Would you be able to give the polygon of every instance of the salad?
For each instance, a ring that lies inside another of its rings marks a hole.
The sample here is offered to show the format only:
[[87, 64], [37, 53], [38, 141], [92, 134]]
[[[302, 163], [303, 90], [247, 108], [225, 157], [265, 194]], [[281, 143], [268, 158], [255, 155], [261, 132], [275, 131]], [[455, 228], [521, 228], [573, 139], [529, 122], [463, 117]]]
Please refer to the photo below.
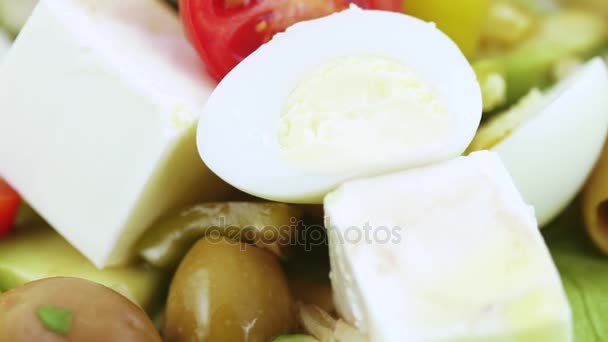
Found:
[[607, 341], [605, 286], [608, 282], [608, 66], [608, 2], [602, 0], [141, 0], [0, 0], [0, 341], [233, 341], [318, 342], [396, 341]]

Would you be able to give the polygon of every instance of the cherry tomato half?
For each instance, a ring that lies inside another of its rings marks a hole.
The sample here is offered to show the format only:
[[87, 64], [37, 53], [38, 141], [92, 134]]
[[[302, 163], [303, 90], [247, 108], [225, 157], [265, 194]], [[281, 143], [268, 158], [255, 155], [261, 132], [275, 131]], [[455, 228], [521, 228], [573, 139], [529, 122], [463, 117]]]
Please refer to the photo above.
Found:
[[187, 36], [205, 63], [210, 74], [219, 81], [242, 60], [264, 43], [270, 40], [276, 33], [284, 31], [288, 27], [297, 22], [321, 17], [345, 9], [352, 3], [363, 8], [389, 10], [402, 12], [403, 6], [403, 0], [179, 0], [180, 12]]
[[16, 216], [18, 208], [20, 204], [20, 197], [17, 192], [13, 189], [0, 177], [0, 238], [6, 236], [10, 231], [13, 225], [14, 220]]
[[403, 12], [404, 10], [404, 4], [405, 0], [369, 0], [369, 6], [365, 8], [384, 10], [389, 11], [399, 12]]

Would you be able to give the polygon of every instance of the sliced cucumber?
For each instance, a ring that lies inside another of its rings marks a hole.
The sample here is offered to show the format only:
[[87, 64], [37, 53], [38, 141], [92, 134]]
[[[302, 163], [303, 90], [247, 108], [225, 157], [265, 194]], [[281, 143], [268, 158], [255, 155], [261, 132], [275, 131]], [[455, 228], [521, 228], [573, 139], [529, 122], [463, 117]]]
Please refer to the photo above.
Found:
[[556, 63], [565, 58], [579, 58], [584, 60], [598, 53], [607, 41], [608, 26], [602, 18], [588, 12], [572, 10], [562, 10], [543, 19], [538, 30], [513, 51], [505, 56], [503, 60], [505, 64], [508, 87], [508, 102], [512, 103], [535, 87], [545, 87], [552, 83], [551, 70]]

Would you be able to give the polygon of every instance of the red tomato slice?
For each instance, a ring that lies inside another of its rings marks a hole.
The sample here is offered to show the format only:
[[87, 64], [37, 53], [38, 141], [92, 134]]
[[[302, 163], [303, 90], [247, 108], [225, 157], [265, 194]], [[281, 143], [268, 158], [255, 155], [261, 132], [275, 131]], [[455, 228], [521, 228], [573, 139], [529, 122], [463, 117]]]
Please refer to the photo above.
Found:
[[18, 208], [20, 204], [20, 197], [17, 192], [10, 187], [1, 177], [0, 180], [0, 238], [5, 237], [10, 231], [13, 225], [14, 220], [16, 216]]
[[369, 8], [374, 9], [386, 10], [388, 11], [403, 12], [404, 10], [404, 1], [406, 0], [369, 0], [370, 4], [369, 3]]
[[277, 33], [283, 31], [288, 27], [297, 22], [321, 17], [346, 8], [352, 3], [364, 8], [369, 8], [402, 11], [402, 0], [248, 0], [180, 0], [180, 12], [187, 36], [205, 63], [210, 74], [219, 81], [242, 60]]

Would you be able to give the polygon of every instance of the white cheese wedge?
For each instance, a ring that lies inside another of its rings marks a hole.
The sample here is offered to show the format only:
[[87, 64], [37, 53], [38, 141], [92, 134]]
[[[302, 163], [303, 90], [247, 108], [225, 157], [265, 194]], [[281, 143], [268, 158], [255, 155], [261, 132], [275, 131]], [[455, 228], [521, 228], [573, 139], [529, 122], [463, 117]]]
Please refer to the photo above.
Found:
[[557, 271], [539, 231], [531, 208], [524, 203], [497, 154], [493, 152], [479, 152], [433, 166], [380, 177], [347, 182], [326, 197], [325, 206], [330, 243], [331, 275], [337, 308], [343, 318], [368, 335], [371, 341], [397, 342], [440, 341], [572, 341], [571, 311]]
[[196, 119], [214, 85], [206, 75], [203, 66], [183, 36], [177, 15], [163, 2], [146, 0], [43, 0], [39, 4], [0, 67], [0, 172], [55, 229], [99, 267], [123, 263], [130, 257], [129, 249], [149, 224], [166, 211], [194, 200], [219, 199], [228, 188], [206, 168], [198, 156], [195, 143]]
[[11, 41], [7, 34], [1, 29], [0, 30], [0, 62], [9, 50], [11, 46]]

